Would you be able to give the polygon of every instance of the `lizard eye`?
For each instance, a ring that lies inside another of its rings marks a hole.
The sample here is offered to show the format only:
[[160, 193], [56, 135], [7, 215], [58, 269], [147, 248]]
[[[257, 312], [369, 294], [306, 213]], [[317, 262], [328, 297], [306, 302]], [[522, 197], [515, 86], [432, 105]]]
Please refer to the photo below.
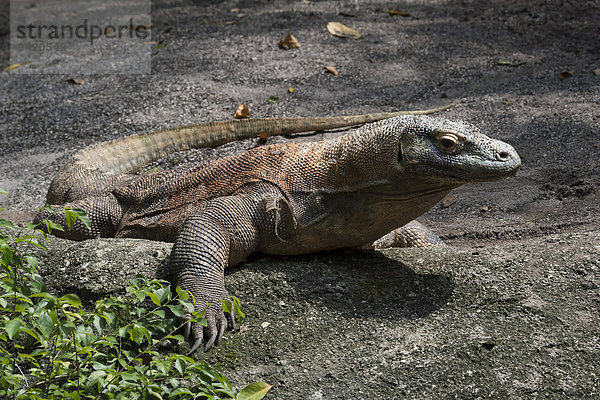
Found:
[[460, 137], [455, 133], [451, 132], [440, 131], [435, 134], [436, 146], [443, 152], [447, 154], [455, 154], [459, 152], [462, 148], [462, 141]]

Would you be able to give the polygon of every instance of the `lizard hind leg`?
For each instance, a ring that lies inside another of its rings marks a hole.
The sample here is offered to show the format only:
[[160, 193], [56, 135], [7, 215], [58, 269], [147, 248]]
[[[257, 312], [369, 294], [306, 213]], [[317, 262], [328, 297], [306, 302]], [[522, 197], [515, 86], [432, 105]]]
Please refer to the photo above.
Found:
[[[66, 203], [62, 205], [51, 205], [52, 212], [46, 209], [41, 209], [37, 214], [33, 222], [35, 224], [40, 224], [42, 229], [46, 230], [46, 225], [41, 221], [48, 220], [61, 226], [63, 230], [53, 229], [52, 234], [62, 238], [79, 241], [100, 237], [114, 237], [117, 231], [123, 215], [123, 211], [122, 207], [116, 198], [111, 194], [102, 195], [102, 196], [86, 198]], [[64, 208], [79, 209], [83, 210], [90, 220], [90, 229], [78, 218], [70, 229], [65, 218]]]
[[436, 235], [423, 225], [415, 220], [413, 220], [407, 224], [390, 232], [374, 242], [371, 246], [375, 249], [380, 249], [394, 247], [423, 247], [446, 246], [444, 242]]

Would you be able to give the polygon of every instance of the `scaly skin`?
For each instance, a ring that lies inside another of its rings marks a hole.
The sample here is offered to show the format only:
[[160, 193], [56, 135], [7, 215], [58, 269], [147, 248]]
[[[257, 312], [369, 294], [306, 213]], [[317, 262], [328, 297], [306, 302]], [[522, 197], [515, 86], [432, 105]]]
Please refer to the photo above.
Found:
[[[169, 266], [175, 283], [195, 295], [197, 311], [211, 304], [206, 312], [207, 326], [187, 325], [193, 341], [192, 353], [205, 341], [205, 350], [220, 342], [227, 327], [232, 325], [221, 308], [221, 300], [228, 296], [224, 283], [224, 269], [241, 261], [252, 252], [275, 254], [300, 254], [349, 247], [375, 247], [402, 245], [440, 245], [439, 239], [413, 220], [431, 208], [452, 189], [469, 182], [494, 180], [513, 175], [520, 166], [519, 156], [511, 146], [483, 135], [472, 125], [424, 116], [400, 116], [369, 124], [336, 139], [314, 143], [280, 144], [260, 147], [206, 164], [141, 176], [109, 174], [108, 188], [94, 189], [89, 196], [80, 196], [66, 205], [85, 209], [92, 221], [92, 230], [88, 232], [79, 224], [64, 233], [66, 237], [77, 240], [99, 236], [130, 237], [174, 241]], [[41, 212], [37, 220], [48, 216]], [[64, 221], [51, 216], [64, 226]]]

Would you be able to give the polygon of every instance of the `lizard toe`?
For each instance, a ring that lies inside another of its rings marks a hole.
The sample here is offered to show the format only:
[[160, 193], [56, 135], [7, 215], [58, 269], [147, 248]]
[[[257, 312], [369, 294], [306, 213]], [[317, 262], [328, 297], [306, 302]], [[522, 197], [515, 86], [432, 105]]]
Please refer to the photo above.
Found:
[[228, 330], [234, 330], [236, 329], [236, 325], [234, 313], [233, 312], [231, 313], [225, 313], [225, 315], [228, 327]]
[[227, 319], [225, 315], [224, 314], [222, 320], [219, 325], [218, 332], [216, 337], [215, 344], [216, 346], [220, 345], [221, 341], [222, 341], [225, 330], [228, 328], [228, 324]]
[[235, 318], [234, 305], [233, 301], [229, 298], [222, 300], [225, 302], [229, 303], [229, 308], [232, 312], [224, 312], [225, 320], [225, 321], [227, 325], [227, 330], [235, 330], [236, 328]]
[[195, 353], [202, 343], [202, 339], [197, 339], [192, 346], [190, 350], [187, 354], [189, 356], [190, 356]]
[[202, 343], [204, 339], [204, 330], [202, 326], [196, 323], [192, 323], [188, 322], [188, 324], [191, 324], [191, 339], [195, 341], [194, 342], [190, 349], [189, 353], [188, 351], [188, 356], [193, 354], [194, 353], [195, 353]]
[[[184, 324], [184, 338], [187, 342], [190, 338], [191, 330], [191, 322], [188, 320], [189, 321]], [[185, 317], [186, 320], [190, 318], [188, 313]]]
[[219, 310], [210, 309], [206, 311], [205, 317], [207, 321], [207, 325], [204, 329], [204, 337], [207, 338], [205, 347], [205, 351], [208, 351], [214, 345], [218, 346], [222, 339], [224, 333], [228, 326], [226, 317], [223, 311]]

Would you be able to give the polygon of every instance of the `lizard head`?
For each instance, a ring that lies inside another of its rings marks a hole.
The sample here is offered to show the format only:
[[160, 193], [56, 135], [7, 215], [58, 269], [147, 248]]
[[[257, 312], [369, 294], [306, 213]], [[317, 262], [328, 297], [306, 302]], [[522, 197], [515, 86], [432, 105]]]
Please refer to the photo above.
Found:
[[398, 160], [401, 169], [415, 176], [423, 177], [428, 181], [432, 180], [444, 184], [457, 186], [468, 182], [491, 181], [514, 175], [520, 167], [521, 163], [520, 157], [513, 147], [506, 143], [491, 138], [483, 134], [474, 126], [461, 121], [455, 122], [442, 119], [424, 116], [398, 117], [396, 133], [399, 141]]

